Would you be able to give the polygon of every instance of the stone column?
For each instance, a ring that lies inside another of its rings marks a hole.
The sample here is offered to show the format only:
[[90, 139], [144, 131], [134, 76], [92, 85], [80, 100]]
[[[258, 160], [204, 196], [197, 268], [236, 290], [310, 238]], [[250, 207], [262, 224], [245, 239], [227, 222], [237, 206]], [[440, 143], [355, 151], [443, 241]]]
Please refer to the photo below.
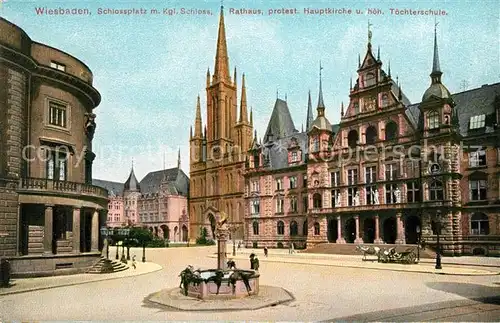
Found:
[[92, 252], [96, 252], [98, 251], [99, 233], [99, 212], [98, 210], [94, 210], [92, 217], [91, 238], [91, 250]]
[[342, 229], [341, 216], [337, 216], [337, 222], [338, 220], [337, 226], [338, 236], [336, 242], [337, 243], [341, 244], [345, 244], [346, 242], [342, 235]]
[[379, 215], [376, 215], [375, 218], [375, 236], [374, 243], [379, 244], [383, 243], [383, 241], [384, 240], [380, 239], [380, 232], [379, 227], [380, 229], [379, 220]]
[[73, 242], [72, 240], [73, 250], [72, 248], [73, 253], [79, 253], [80, 251], [80, 215], [81, 209], [78, 207], [74, 207], [73, 210], [73, 219], [72, 230]]
[[397, 244], [403, 244], [405, 243], [404, 232], [403, 223], [401, 219], [402, 214], [398, 211], [396, 214], [397, 233], [396, 245]]
[[217, 268], [223, 270], [226, 268], [227, 264], [227, 259], [226, 254], [227, 250], [226, 243], [227, 239], [229, 236], [229, 230], [225, 227], [220, 227], [222, 228], [217, 228], [216, 232], [217, 240]]
[[54, 205], [45, 205], [44, 231], [44, 254], [52, 254], [53, 231], [53, 209]]
[[355, 217], [356, 235], [355, 233], [356, 238], [354, 242], [357, 243], [363, 243], [363, 241], [361, 237], [360, 236], [359, 220], [359, 216], [357, 214]]

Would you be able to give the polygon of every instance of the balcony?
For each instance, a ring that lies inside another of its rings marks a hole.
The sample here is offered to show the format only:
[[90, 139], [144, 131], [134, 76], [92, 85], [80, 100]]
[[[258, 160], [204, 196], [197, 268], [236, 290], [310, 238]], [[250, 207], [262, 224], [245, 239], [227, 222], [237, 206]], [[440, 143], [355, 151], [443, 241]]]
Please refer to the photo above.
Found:
[[81, 183], [53, 180], [42, 178], [37, 178], [25, 177], [27, 178], [20, 178], [18, 190], [21, 193], [29, 193], [53, 195], [63, 195], [75, 197], [78, 196], [84, 196], [108, 199], [108, 190], [98, 186]]

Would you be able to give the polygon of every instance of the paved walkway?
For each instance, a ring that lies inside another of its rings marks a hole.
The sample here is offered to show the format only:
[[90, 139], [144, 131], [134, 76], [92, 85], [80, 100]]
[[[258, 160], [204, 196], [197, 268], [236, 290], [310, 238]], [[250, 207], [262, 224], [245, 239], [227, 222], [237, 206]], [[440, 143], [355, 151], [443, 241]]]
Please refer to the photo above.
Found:
[[[361, 256], [330, 255], [298, 253], [290, 254], [275, 250], [271, 250], [267, 259], [263, 254], [263, 250], [255, 250], [248, 249], [238, 251], [236, 256], [232, 256], [232, 251], [228, 253], [228, 259], [233, 259], [244, 264], [242, 267], [246, 268], [249, 263], [248, 255], [253, 252], [258, 256], [260, 263], [271, 262], [302, 264], [326, 266], [342, 267], [383, 270], [436, 274], [470, 276], [481, 276], [496, 275], [500, 274], [500, 266], [490, 266], [482, 265], [481, 267], [473, 264], [469, 265], [465, 263], [460, 264], [456, 263], [449, 263], [449, 258], [443, 258], [442, 269], [440, 270], [435, 269], [435, 261], [423, 261], [418, 264], [378, 263], [375, 257], [367, 258], [375, 261], [363, 261]], [[215, 253], [208, 256], [216, 259]], [[468, 263], [473, 260], [467, 259]]]
[[59, 287], [76, 285], [99, 281], [116, 279], [142, 275], [161, 270], [163, 267], [155, 263], [147, 262], [147, 263], [137, 262], [137, 267], [135, 270], [131, 268], [116, 273], [104, 274], [82, 274], [33, 278], [11, 279], [11, 287], [7, 288], [0, 288], [0, 295], [14, 294], [53, 288]]

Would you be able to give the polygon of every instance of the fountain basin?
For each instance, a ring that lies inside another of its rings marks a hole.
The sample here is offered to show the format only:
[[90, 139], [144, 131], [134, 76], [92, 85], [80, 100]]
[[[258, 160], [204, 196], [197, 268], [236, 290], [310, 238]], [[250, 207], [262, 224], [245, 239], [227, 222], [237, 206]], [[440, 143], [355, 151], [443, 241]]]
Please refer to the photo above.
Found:
[[[230, 276], [233, 272], [233, 270], [225, 270], [221, 285], [217, 295], [217, 285], [212, 281], [207, 282], [203, 281], [198, 286], [191, 282], [188, 287], [188, 296], [200, 299], [215, 298], [220, 298], [224, 299], [231, 298], [240, 298], [258, 294], [259, 290], [259, 280], [260, 274], [253, 270], [239, 270], [239, 271], [251, 276], [248, 280], [251, 291], [247, 291], [245, 284], [242, 279], [236, 280], [234, 292], [232, 283], [228, 285]], [[216, 269], [200, 270], [200, 276], [205, 280], [215, 275]], [[180, 291], [184, 294], [184, 290]]]

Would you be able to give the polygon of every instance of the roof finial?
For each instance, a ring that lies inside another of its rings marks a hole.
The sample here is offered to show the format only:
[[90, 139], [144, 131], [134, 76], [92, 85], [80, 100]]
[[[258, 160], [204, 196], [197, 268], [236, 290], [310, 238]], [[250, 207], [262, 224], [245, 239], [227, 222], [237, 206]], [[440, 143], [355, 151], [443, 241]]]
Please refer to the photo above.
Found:
[[134, 159], [132, 156], [132, 171], [134, 167]]
[[378, 46], [377, 55], [377, 61], [380, 61], [380, 46]]
[[277, 87], [276, 92], [276, 98], [279, 99], [279, 90]]
[[323, 115], [325, 106], [324, 105], [323, 95], [322, 90], [322, 70], [323, 68], [320, 60], [319, 77], [319, 93], [317, 109], [318, 109], [318, 115]]
[[432, 71], [431, 73], [432, 83], [440, 83], [440, 78], [442, 73], [440, 70], [440, 65], [438, 52], [437, 35], [437, 26], [439, 23], [435, 21], [434, 28], [434, 53]]
[[223, 2], [225, 1], [221, 0], [221, 9], [225, 8], [224, 7], [224, 6]]
[[352, 92], [352, 77], [351, 75], [350, 82], [350, 89]]
[[368, 47], [371, 48], [372, 30], [371, 32], [370, 28], [373, 24], [372, 25], [368, 19]]
[[180, 148], [179, 146], [178, 151], [178, 157], [177, 168], [180, 169], [181, 163]]
[[341, 117], [345, 116], [344, 115], [344, 105], [342, 100], [341, 105]]
[[388, 76], [391, 77], [390, 60], [389, 59], [388, 66]]
[[360, 55], [358, 52], [358, 68], [362, 67], [361, 66], [360, 59]]
[[285, 102], [287, 102], [287, 93], [285, 93]]

